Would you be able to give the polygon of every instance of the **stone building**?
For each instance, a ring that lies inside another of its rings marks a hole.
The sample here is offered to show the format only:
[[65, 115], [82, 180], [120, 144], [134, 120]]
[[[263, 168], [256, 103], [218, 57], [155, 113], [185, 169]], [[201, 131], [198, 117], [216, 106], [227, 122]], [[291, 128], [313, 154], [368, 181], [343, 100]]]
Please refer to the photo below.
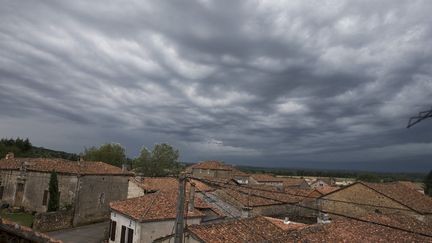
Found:
[[109, 217], [109, 202], [126, 198], [128, 190], [128, 179], [131, 175], [121, 169], [102, 162], [71, 161], [62, 159], [34, 158], [15, 158], [10, 153], [7, 159], [0, 160], [0, 199], [2, 204], [7, 204], [13, 207], [21, 207], [29, 211], [40, 212], [46, 212], [49, 199], [49, 193], [48, 191], [51, 172], [55, 171], [58, 175], [58, 182], [60, 197], [60, 208], [74, 210], [74, 225], [86, 223], [101, 220]]
[[432, 199], [403, 184], [398, 182], [384, 183], [374, 183], [358, 182], [351, 185], [329, 193], [319, 198], [318, 203], [320, 210], [330, 213], [336, 213], [356, 217], [361, 217], [376, 212], [387, 214], [392, 214], [399, 213], [403, 215], [412, 216], [425, 222], [432, 222]]
[[218, 161], [203, 161], [188, 167], [186, 171], [191, 174], [195, 177], [203, 177], [224, 178], [231, 178], [233, 177], [234, 167], [230, 165], [227, 165], [222, 162]]

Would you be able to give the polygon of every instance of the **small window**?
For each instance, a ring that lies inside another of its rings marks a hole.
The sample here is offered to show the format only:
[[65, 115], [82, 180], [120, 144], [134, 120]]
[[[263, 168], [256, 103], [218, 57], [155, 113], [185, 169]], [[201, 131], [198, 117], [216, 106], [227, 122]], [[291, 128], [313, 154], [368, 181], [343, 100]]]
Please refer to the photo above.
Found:
[[111, 221], [110, 228], [110, 239], [111, 241], [115, 241], [116, 227], [116, 221]]
[[105, 194], [103, 193], [101, 193], [99, 197], [99, 202], [101, 205], [105, 203]]
[[48, 197], [48, 190], [44, 190], [43, 198], [42, 205], [45, 206], [47, 205]]
[[121, 228], [121, 234], [120, 243], [125, 243], [125, 240], [126, 228], [127, 227], [123, 226]]
[[133, 241], [133, 236], [134, 230], [130, 228], [128, 228], [128, 233], [127, 240], [128, 238], [127, 243], [132, 243]]
[[4, 186], [0, 186], [0, 200], [3, 198]]

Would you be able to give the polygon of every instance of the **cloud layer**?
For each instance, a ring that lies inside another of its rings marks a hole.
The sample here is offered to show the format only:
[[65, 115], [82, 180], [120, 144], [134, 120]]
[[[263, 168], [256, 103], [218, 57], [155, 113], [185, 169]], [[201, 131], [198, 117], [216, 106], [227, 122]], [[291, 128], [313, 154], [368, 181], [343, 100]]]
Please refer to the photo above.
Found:
[[150, 147], [155, 143], [168, 142], [180, 148], [183, 161], [221, 159], [231, 163], [289, 167], [294, 164], [305, 163], [343, 162], [347, 169], [352, 162], [377, 162], [387, 166], [390, 160], [405, 164], [405, 170], [424, 170], [414, 164], [427, 162], [432, 154], [431, 123], [426, 121], [409, 130], [404, 128], [409, 117], [431, 106], [432, 86], [432, 1], [360, 1], [356, 2], [303, 0], [293, 1], [131, 1], [47, 1], [41, 2], [3, 1], [0, 16], [0, 135], [30, 137], [36, 144], [76, 152], [87, 146], [113, 141], [125, 144], [130, 156], [135, 156], [142, 145]]

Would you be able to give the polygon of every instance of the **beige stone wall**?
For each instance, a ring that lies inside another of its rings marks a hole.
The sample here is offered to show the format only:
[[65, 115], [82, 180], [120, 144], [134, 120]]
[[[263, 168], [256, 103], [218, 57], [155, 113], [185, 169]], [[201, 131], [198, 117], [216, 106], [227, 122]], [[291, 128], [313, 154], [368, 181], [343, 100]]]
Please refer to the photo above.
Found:
[[[319, 200], [319, 208], [324, 211], [337, 213], [356, 217], [360, 217], [378, 210], [384, 213], [393, 213], [398, 212], [413, 216], [418, 215], [401, 204], [389, 198], [384, 196], [365, 186], [359, 183], [356, 184], [328, 195]], [[388, 209], [380, 207], [361, 205], [358, 204], [365, 204], [382, 206], [400, 209], [401, 210]], [[357, 204], [325, 200], [326, 199], [353, 202]]]
[[200, 177], [206, 177], [225, 178], [230, 178], [232, 174], [232, 172], [227, 170], [219, 170], [203, 169], [193, 168], [192, 173], [193, 176]]
[[79, 178], [79, 194], [77, 200], [74, 222], [74, 225], [89, 223], [103, 220], [109, 218], [110, 209], [108, 204], [113, 201], [126, 199], [128, 192], [128, 176], [98, 175], [86, 175]]
[[137, 183], [132, 180], [129, 180], [128, 187], [128, 193], [127, 198], [132, 198], [139, 197], [144, 195], [144, 189], [137, 185]]
[[[173, 233], [173, 228], [175, 223], [174, 219], [170, 220], [158, 221], [140, 223], [141, 233], [140, 242], [151, 242], [156, 239], [165, 236], [169, 235]], [[195, 218], [191, 219], [187, 219], [187, 225], [200, 224], [201, 220], [200, 218]]]
[[[15, 198], [17, 186], [17, 183], [24, 183], [24, 191], [22, 203], [22, 206], [28, 210], [39, 212], [46, 212], [47, 206], [42, 205], [43, 199], [44, 191], [49, 189], [49, 185], [50, 173], [36, 172], [28, 171], [22, 174], [20, 171], [2, 170], [0, 172], [1, 182], [1, 186], [4, 186], [3, 196], [0, 202], [10, 204], [11, 206], [15, 205]], [[64, 207], [68, 205], [72, 205], [75, 197], [77, 181], [77, 177], [73, 175], [62, 174], [58, 174], [58, 180], [60, 195], [60, 206]]]

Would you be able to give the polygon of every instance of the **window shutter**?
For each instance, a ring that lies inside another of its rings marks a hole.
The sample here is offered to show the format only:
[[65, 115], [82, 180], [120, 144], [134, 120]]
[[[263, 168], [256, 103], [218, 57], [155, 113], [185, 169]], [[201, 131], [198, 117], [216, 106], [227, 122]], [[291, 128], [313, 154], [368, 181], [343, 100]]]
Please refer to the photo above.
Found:
[[110, 230], [110, 237], [111, 241], [115, 241], [116, 227], [116, 221], [111, 221]]
[[133, 241], [133, 236], [134, 230], [130, 228], [128, 228], [128, 239], [127, 243], [132, 243]]
[[126, 232], [126, 227], [124, 226], [122, 226], [121, 230], [121, 234], [120, 243], [125, 243], [125, 232], [126, 234], [125, 230]]

